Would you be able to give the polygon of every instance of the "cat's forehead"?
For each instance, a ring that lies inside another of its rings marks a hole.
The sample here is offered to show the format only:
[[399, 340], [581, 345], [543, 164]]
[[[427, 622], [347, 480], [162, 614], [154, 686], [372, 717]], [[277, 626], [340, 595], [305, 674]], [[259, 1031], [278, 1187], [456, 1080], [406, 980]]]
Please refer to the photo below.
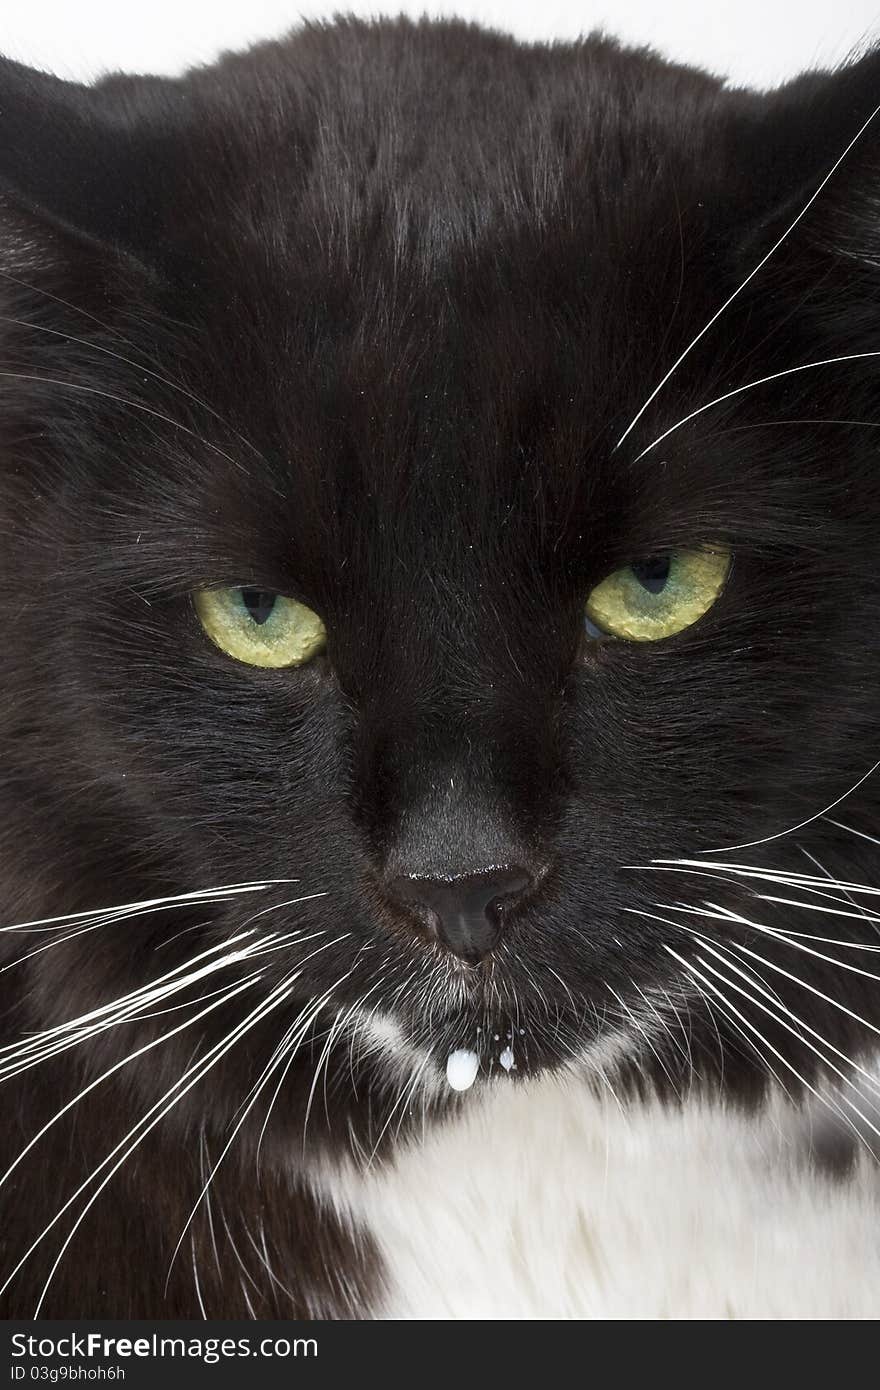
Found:
[[[235, 248], [235, 293], [219, 297], [209, 287], [195, 308], [202, 325], [200, 370], [214, 401], [237, 404], [244, 429], [295, 478], [304, 465], [338, 473], [349, 492], [387, 488], [390, 502], [403, 481], [452, 506], [458, 488], [491, 477], [496, 498], [506, 506], [532, 465], [542, 460], [545, 490], [568, 474], [579, 458], [595, 470], [609, 456], [620, 429], [653, 385], [653, 373], [673, 316], [677, 335], [698, 331], [718, 296], [713, 284], [696, 272], [683, 290], [682, 227], [670, 181], [627, 206], [595, 183], [573, 191], [569, 205], [464, 238], [425, 267], [425, 244], [446, 234], [447, 215], [431, 203], [414, 211], [406, 227], [396, 223], [390, 209], [372, 228], [355, 221], [343, 242], [328, 234], [320, 247], [304, 246], [300, 208], [282, 233], [264, 224], [256, 242]], [[701, 225], [691, 239], [689, 271], [706, 237]], [[608, 474], [620, 475], [618, 458]], [[273, 239], [272, 254], [260, 243]]]
[[412, 573], [431, 566], [500, 590], [527, 555], [551, 578], [590, 555], [593, 569], [676, 540], [697, 541], [721, 532], [706, 504], [730, 488], [730, 470], [675, 446], [651, 454], [651, 440], [707, 397], [723, 371], [723, 351], [690, 359], [622, 451], [616, 445], [675, 354], [700, 332], [737, 276], [728, 235], [742, 185], [726, 142], [726, 116], [741, 105], [714, 80], [596, 40], [566, 49], [519, 48], [485, 35], [405, 28], [301, 36], [294, 44], [232, 61], [220, 75], [238, 91], [231, 108], [213, 71], [191, 77], [171, 137], [181, 198], [163, 255], [168, 319], [186, 324], [185, 384], [231, 426], [231, 433], [202, 420], [209, 450], [196, 475], [169, 461], [171, 511], [196, 511], [207, 550], [226, 550], [258, 579], [283, 570], [287, 553], [301, 572], [377, 577], [403, 554]]
[[[560, 585], [573, 565], [581, 577], [667, 540], [672, 524], [705, 523], [704, 490], [717, 489], [717, 479], [677, 449], [639, 459], [614, 447], [619, 434], [656, 382], [657, 353], [673, 309], [680, 329], [698, 331], [712, 303], [697, 291], [682, 299], [677, 234], [645, 236], [643, 250], [629, 249], [631, 266], [643, 255], [654, 266], [650, 289], [637, 288], [607, 245], [595, 252], [560, 221], [557, 235], [547, 226], [540, 247], [520, 236], [503, 237], [431, 278], [403, 264], [389, 242], [372, 247], [372, 261], [356, 270], [320, 263], [306, 275], [290, 260], [250, 267], [234, 306], [211, 308], [200, 365], [199, 391], [237, 427], [205, 461], [205, 487], [192, 493], [188, 475], [175, 477], [199, 513], [199, 528], [228, 547], [234, 537], [241, 557], [277, 566], [260, 574], [315, 572], [321, 597], [347, 580], [359, 604], [408, 575], [407, 583], [431, 591], [437, 576], [503, 595], [525, 564]], [[672, 422], [683, 398], [676, 389], [662, 418]], [[250, 345], [244, 354], [225, 351], [229, 341]]]
[[[706, 197], [730, 174], [726, 135], [731, 114], [755, 103], [747, 94], [725, 92], [721, 81], [596, 37], [572, 46], [528, 46], [457, 26], [351, 28], [298, 36], [290, 45], [234, 59], [226, 68], [191, 74], [181, 105], [180, 140], [191, 155], [188, 178], [205, 185], [209, 215], [219, 192], [259, 212], [254, 225], [291, 212], [310, 227], [320, 251], [340, 251], [351, 262], [370, 246], [344, 245], [348, 233], [358, 228], [370, 243], [388, 236], [424, 268], [444, 265], [458, 249], [478, 247], [484, 235], [528, 226], [560, 210], [593, 211], [602, 232], [612, 230], [617, 209], [640, 205], [647, 218], [664, 181], [675, 176], [684, 212], [697, 185]], [[237, 107], [231, 107], [219, 78], [236, 83]], [[207, 158], [209, 179], [198, 178]]]
[[[599, 39], [560, 48], [515, 46], [500, 38], [455, 27], [370, 29], [354, 27], [297, 36], [297, 42], [232, 60], [225, 69], [197, 74], [177, 93], [169, 140], [181, 195], [171, 233], [190, 279], [208, 285], [218, 325], [234, 314], [263, 313], [289, 328], [288, 348], [303, 357], [322, 352], [334, 368], [347, 344], [361, 372], [370, 349], [400, 374], [412, 372], [421, 342], [482, 352], [507, 320], [531, 329], [509, 339], [510, 368], [526, 370], [529, 346], [537, 353], [550, 330], [563, 351], [574, 329], [603, 327], [611, 340], [617, 320], [630, 316], [621, 341], [631, 338], [636, 318], [669, 311], [662, 292], [677, 287], [685, 262], [719, 223], [721, 189], [729, 200], [733, 171], [727, 135], [729, 118], [748, 98], [724, 93], [718, 81]], [[225, 85], [235, 83], [236, 106], [226, 100]]]
[[[679, 482], [684, 460], [676, 451], [639, 460], [614, 448], [622, 429], [655, 384], [658, 352], [673, 311], [680, 331], [698, 331], [712, 304], [704, 286], [682, 296], [678, 233], [662, 227], [618, 255], [612, 246], [590, 247], [561, 218], [557, 228], [546, 226], [540, 244], [520, 233], [498, 239], [431, 277], [404, 263], [390, 240], [374, 245], [357, 268], [320, 263], [305, 275], [293, 262], [255, 267], [233, 311], [221, 305], [205, 339], [218, 346], [245, 335], [252, 345], [244, 358], [224, 351], [200, 363], [209, 399], [234, 416], [242, 434], [259, 448], [260, 460], [232, 448], [233, 462], [215, 457], [211, 470], [220, 500], [232, 494], [237, 517], [284, 519], [297, 543], [332, 532], [348, 553], [364, 525], [424, 556], [451, 558], [471, 570], [488, 544], [563, 546], [569, 533], [603, 542], [637, 502], [694, 498], [703, 470]], [[662, 419], [671, 423], [683, 397], [676, 390]]]

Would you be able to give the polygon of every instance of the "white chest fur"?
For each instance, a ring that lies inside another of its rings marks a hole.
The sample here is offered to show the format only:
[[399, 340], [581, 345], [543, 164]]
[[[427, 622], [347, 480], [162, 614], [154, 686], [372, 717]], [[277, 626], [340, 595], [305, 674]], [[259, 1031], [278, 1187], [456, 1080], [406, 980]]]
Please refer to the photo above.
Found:
[[382, 1254], [388, 1282], [382, 1317], [414, 1319], [829, 1318], [880, 1315], [880, 1171], [863, 1159], [849, 1178], [835, 1182], [810, 1166], [810, 1120], [780, 1104], [752, 1119], [705, 1104], [688, 1104], [680, 1112], [654, 1104], [621, 1112], [612, 1101], [600, 1103], [578, 1082], [549, 1080], [525, 1086], [500, 1085], [467, 1096], [464, 1113], [402, 1152], [392, 1167], [362, 1177], [351, 1171], [330, 1183], [334, 1205], [368, 1227]]

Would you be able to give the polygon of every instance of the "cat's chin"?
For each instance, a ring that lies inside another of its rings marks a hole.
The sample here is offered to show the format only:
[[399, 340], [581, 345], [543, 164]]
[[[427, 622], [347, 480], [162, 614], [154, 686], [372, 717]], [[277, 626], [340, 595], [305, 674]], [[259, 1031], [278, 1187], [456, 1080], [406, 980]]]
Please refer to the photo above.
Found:
[[581, 1058], [586, 1057], [597, 1044], [597, 1037], [584, 1028], [582, 1019], [548, 1018], [544, 1010], [521, 1005], [517, 1010], [507, 1011], [476, 1001], [439, 1015], [409, 1018], [399, 1033], [406, 1038], [408, 1047], [421, 1056], [436, 1074], [442, 1075], [452, 1091], [466, 1091], [488, 1080], [516, 1082], [536, 1077], [564, 1067], [578, 1067]]

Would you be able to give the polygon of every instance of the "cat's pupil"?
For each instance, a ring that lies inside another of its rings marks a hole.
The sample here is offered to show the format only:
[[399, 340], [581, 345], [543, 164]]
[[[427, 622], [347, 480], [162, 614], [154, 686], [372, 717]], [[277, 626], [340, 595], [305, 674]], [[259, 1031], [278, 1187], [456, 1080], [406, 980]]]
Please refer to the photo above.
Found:
[[633, 563], [630, 568], [641, 586], [648, 592], [652, 594], [658, 594], [662, 592], [668, 580], [671, 564], [671, 556], [657, 556]]
[[247, 588], [241, 590], [241, 597], [251, 619], [258, 624], [263, 625], [272, 613], [276, 603], [277, 595], [271, 592], [257, 589]]

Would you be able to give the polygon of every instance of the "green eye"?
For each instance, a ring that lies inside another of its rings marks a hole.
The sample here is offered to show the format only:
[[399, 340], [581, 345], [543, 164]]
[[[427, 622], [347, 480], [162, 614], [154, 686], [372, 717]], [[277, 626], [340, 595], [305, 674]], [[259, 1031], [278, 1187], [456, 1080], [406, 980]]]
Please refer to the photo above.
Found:
[[731, 564], [730, 552], [726, 547], [716, 545], [699, 549], [677, 551], [630, 564], [609, 576], [591, 592], [586, 605], [586, 624], [589, 635], [610, 635], [639, 642], [660, 640], [675, 634], [694, 624], [715, 602], [723, 589]]
[[196, 612], [206, 633], [219, 648], [240, 662], [266, 668], [296, 667], [305, 663], [325, 646], [326, 632], [323, 622], [316, 613], [293, 599], [261, 589], [229, 587], [199, 591], [193, 595]]

